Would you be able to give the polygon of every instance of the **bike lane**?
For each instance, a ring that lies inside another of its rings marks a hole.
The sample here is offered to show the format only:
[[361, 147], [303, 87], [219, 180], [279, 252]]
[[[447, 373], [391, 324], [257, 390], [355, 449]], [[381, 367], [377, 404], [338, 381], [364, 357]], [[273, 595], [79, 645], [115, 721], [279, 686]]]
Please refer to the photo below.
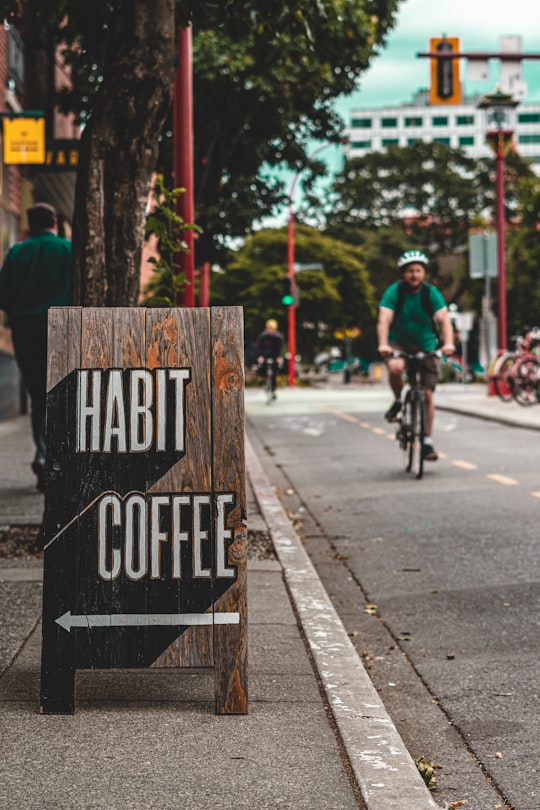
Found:
[[[501, 524], [507, 490], [515, 498], [529, 495], [484, 475], [472, 484], [469, 470], [453, 465], [454, 438], [443, 436], [449, 424], [438, 414], [443, 463], [430, 466], [423, 482], [411, 481], [400, 468], [399, 452], [390, 442], [393, 430], [380, 418], [389, 397], [384, 390], [361, 397], [358, 392], [292, 396], [280, 394], [281, 406], [268, 414], [248, 405], [249, 422], [258, 440], [269, 475], [301, 531], [305, 546], [353, 641], [411, 753], [436, 761], [440, 795], [447, 801], [468, 800], [468, 808], [506, 807], [503, 797], [490, 783], [490, 778], [503, 787], [501, 792], [522, 798], [515, 807], [537, 808], [534, 786], [522, 784], [511, 753], [528, 750], [520, 690], [508, 683], [509, 659], [520, 648], [525, 685], [532, 683], [531, 637], [512, 633], [516, 615], [534, 601], [534, 577], [527, 583], [526, 571], [514, 561], [516, 551], [492, 540]], [[490, 503], [493, 514], [484, 526], [473, 517], [478, 503]], [[508, 576], [494, 574], [498, 566], [478, 564], [478, 558], [497, 555]], [[452, 506], [450, 519], [441, 506], [445, 500]], [[452, 711], [459, 715], [461, 729], [453, 726]], [[462, 629], [467, 623], [474, 629], [464, 639]], [[441, 633], [439, 626], [447, 617], [449, 625]], [[458, 454], [464, 460], [468, 440]], [[486, 650], [476, 649], [484, 636]], [[527, 693], [522, 704], [535, 696]]]

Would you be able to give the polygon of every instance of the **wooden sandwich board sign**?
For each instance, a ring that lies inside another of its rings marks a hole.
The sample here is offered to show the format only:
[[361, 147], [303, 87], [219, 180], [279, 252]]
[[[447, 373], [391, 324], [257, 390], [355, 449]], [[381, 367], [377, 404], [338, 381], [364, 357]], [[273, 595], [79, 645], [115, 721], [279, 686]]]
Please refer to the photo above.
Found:
[[241, 308], [183, 309], [88, 308], [66, 307], [49, 311], [47, 422], [48, 445], [45, 508], [44, 593], [41, 698], [41, 713], [73, 713], [75, 705], [75, 674], [77, 669], [206, 666], [214, 667], [216, 708], [218, 714], [246, 714], [247, 706], [246, 498], [245, 491], [243, 388], [243, 332]]

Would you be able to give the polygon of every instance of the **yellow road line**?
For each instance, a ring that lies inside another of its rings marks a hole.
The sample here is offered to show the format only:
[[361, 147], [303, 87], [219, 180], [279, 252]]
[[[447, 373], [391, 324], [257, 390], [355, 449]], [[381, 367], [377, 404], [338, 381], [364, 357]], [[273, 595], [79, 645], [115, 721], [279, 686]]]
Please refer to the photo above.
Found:
[[540, 499], [540, 492], [536, 491], [532, 492], [529, 494], [533, 497]]
[[486, 476], [487, 478], [503, 485], [509, 486], [518, 485], [519, 482], [516, 480], [507, 476], [499, 474], [487, 474]]
[[335, 410], [332, 410], [331, 413], [348, 421], [357, 424], [359, 423], [357, 418], [343, 412]]
[[386, 431], [384, 429], [377, 427], [373, 427], [372, 430], [373, 433], [380, 435], [386, 435]]
[[455, 466], [465, 470], [475, 470], [479, 469], [477, 465], [471, 463], [464, 460], [455, 460], [451, 463]]

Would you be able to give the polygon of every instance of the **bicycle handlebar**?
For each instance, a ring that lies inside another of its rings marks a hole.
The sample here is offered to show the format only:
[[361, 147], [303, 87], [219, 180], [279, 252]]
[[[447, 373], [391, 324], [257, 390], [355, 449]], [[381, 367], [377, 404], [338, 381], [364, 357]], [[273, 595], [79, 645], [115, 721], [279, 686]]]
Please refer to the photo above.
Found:
[[441, 349], [436, 350], [431, 352], [419, 352], [415, 353], [397, 352], [392, 352], [391, 358], [400, 358], [410, 360], [421, 360], [433, 357], [442, 358], [443, 355]]

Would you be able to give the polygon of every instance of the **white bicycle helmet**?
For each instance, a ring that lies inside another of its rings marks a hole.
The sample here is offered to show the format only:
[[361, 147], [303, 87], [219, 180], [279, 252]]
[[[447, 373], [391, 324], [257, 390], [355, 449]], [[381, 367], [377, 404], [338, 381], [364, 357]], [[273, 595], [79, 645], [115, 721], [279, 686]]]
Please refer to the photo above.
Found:
[[422, 252], [418, 250], [410, 250], [403, 253], [399, 258], [397, 262], [398, 269], [402, 270], [404, 268], [408, 265], [414, 263], [418, 263], [424, 265], [426, 268], [429, 263], [429, 258]]

